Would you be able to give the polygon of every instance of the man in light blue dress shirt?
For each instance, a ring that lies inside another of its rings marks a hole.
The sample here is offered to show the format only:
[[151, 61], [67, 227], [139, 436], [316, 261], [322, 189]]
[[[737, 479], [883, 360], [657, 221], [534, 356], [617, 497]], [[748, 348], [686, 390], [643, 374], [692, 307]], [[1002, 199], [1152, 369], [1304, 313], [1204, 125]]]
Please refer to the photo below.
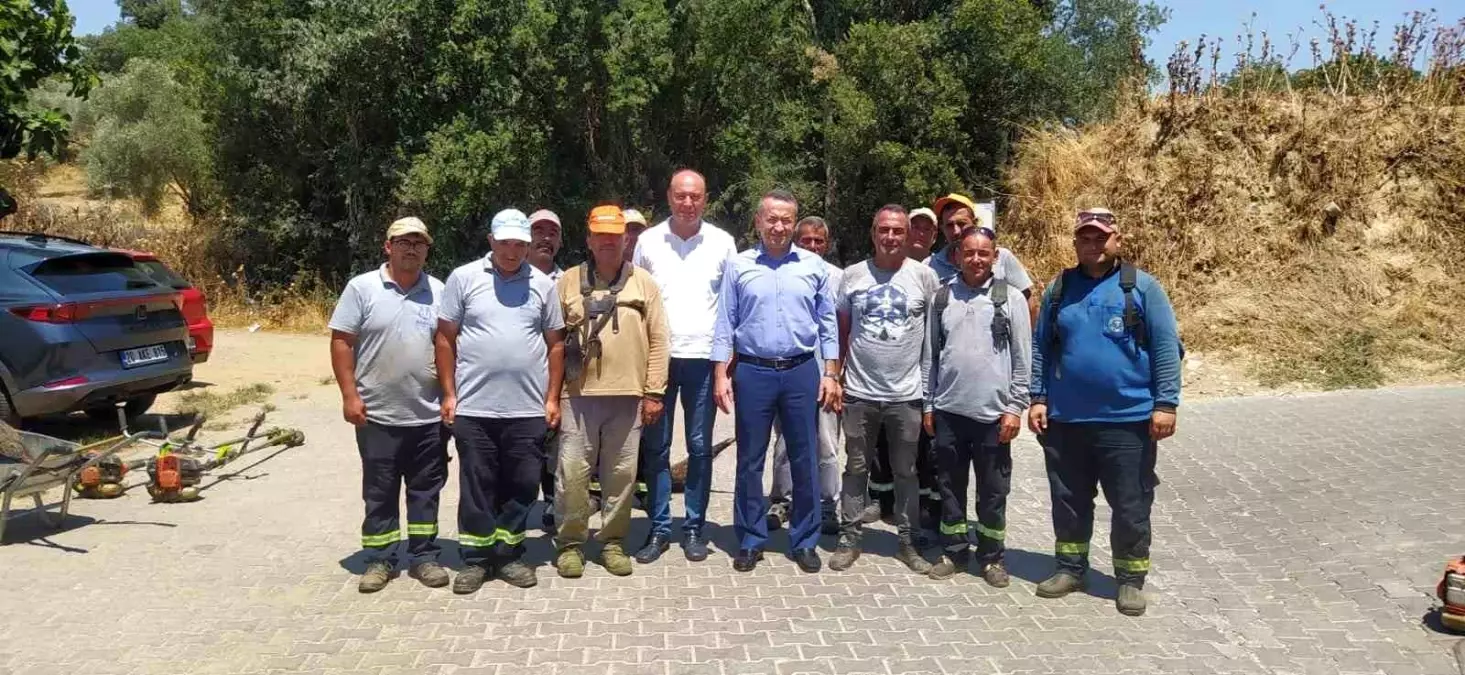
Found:
[[[819, 494], [816, 414], [819, 407], [837, 411], [842, 397], [837, 376], [840, 366], [835, 301], [827, 267], [817, 254], [792, 245], [798, 206], [793, 194], [777, 189], [763, 195], [755, 220], [761, 243], [733, 258], [724, 272], [711, 356], [714, 366], [714, 395], [719, 408], [735, 415], [738, 465], [735, 492], [735, 531], [740, 543], [733, 569], [744, 573], [753, 570], [761, 559], [768, 535], [767, 520], [768, 504], [763, 492], [763, 472], [774, 418], [780, 419], [788, 448], [793, 486], [793, 505], [790, 532], [791, 555], [802, 571], [814, 573], [822, 566], [815, 548], [819, 534]], [[824, 369], [821, 374], [816, 352], [823, 358]], [[730, 365], [736, 355], [735, 376]]]

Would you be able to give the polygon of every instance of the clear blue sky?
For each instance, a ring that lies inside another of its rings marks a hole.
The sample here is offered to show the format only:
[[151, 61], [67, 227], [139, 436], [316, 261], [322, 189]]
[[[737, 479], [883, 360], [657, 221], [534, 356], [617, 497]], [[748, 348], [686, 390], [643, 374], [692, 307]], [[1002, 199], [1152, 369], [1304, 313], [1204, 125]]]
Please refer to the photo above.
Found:
[[[1160, 4], [1171, 8], [1171, 18], [1154, 37], [1147, 56], [1163, 67], [1179, 41], [1187, 39], [1193, 46], [1201, 34], [1225, 37], [1227, 53], [1235, 47], [1236, 38], [1254, 11], [1257, 36], [1263, 28], [1268, 31], [1279, 48], [1286, 49], [1286, 34], [1291, 32], [1300, 34], [1299, 43], [1303, 45], [1293, 67], [1307, 67], [1311, 64], [1306, 43], [1313, 36], [1322, 37], [1322, 31], [1313, 23], [1322, 19], [1319, 0], [1161, 0]], [[1326, 4], [1333, 13], [1357, 19], [1365, 26], [1376, 20], [1381, 24], [1380, 41], [1386, 45], [1392, 40], [1392, 26], [1402, 21], [1408, 11], [1438, 9], [1441, 23], [1450, 24], [1465, 16], [1465, 0], [1332, 0]], [[97, 33], [118, 20], [118, 10], [115, 0], [70, 0], [69, 4], [77, 18], [76, 35]]]

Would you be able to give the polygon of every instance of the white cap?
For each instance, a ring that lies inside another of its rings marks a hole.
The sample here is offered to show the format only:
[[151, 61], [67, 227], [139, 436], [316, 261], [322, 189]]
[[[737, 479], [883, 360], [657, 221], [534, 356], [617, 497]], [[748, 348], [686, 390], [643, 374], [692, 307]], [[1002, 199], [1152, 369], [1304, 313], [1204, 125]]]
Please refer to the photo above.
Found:
[[531, 231], [528, 218], [521, 210], [511, 208], [503, 210], [494, 215], [491, 222], [491, 235], [494, 240], [501, 241], [509, 241], [513, 240], [522, 241], [527, 243], [532, 241]]
[[917, 217], [924, 217], [931, 221], [933, 224], [938, 222], [938, 219], [933, 211], [930, 208], [922, 207], [910, 211], [908, 219], [913, 220]]
[[644, 226], [648, 224], [646, 218], [638, 210], [632, 209], [624, 209], [623, 212], [624, 218], [627, 224], [634, 223], [638, 223]]
[[531, 226], [535, 223], [543, 221], [551, 222], [558, 227], [562, 226], [559, 218], [554, 212], [547, 209], [541, 209], [529, 215], [528, 222]]

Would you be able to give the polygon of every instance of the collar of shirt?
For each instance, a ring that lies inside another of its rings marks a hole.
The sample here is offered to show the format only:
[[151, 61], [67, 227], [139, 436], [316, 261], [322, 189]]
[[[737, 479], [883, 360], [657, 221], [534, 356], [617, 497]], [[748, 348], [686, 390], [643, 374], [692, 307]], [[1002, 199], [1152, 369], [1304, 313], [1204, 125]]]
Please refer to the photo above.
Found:
[[704, 231], [707, 226], [712, 224], [705, 220], [699, 220], [697, 233], [691, 237], [684, 239], [676, 234], [670, 218], [668, 218], [657, 225], [666, 225], [666, 239], [670, 242], [680, 245], [684, 245], [699, 241], [704, 237]]
[[411, 295], [427, 285], [428, 276], [425, 272], [419, 271], [417, 279], [410, 288], [402, 289], [391, 276], [389, 270], [389, 266], [384, 263], [380, 268], [380, 273], [381, 279], [384, 284], [397, 289], [405, 295]]
[[483, 258], [484, 270], [506, 281], [511, 281], [526, 278], [532, 275], [532, 265], [526, 261], [522, 261], [518, 269], [515, 273], [506, 277], [493, 265], [492, 253], [490, 253]]
[[788, 262], [801, 260], [800, 249], [795, 245], [791, 245], [784, 255], [774, 259], [761, 242], [752, 247], [755, 252], [754, 261], [775, 266], [783, 264]]
[[953, 285], [958, 285], [974, 292], [980, 292], [991, 288], [992, 285], [998, 278], [996, 274], [989, 274], [987, 280], [983, 283], [977, 286], [972, 286], [967, 284], [962, 274], [957, 274], [950, 283]]

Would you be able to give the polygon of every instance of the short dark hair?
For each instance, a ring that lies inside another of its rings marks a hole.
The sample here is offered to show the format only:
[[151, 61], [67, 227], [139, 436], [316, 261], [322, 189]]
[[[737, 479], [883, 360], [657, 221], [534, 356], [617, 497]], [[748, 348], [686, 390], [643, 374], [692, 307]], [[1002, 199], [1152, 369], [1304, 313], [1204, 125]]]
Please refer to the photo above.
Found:
[[798, 221], [795, 227], [796, 232], [806, 227], [812, 226], [822, 231], [826, 237], [829, 235], [829, 227], [827, 221], [821, 217], [811, 215], [803, 218]]
[[877, 223], [881, 215], [888, 212], [897, 214], [909, 221], [909, 216], [908, 212], [902, 205], [891, 203], [878, 208], [872, 219], [872, 227]]
[[792, 192], [781, 188], [776, 188], [762, 193], [758, 201], [758, 206], [755, 212], [761, 214], [763, 207], [763, 203], [768, 200], [789, 203], [795, 205], [797, 210], [798, 201]]

